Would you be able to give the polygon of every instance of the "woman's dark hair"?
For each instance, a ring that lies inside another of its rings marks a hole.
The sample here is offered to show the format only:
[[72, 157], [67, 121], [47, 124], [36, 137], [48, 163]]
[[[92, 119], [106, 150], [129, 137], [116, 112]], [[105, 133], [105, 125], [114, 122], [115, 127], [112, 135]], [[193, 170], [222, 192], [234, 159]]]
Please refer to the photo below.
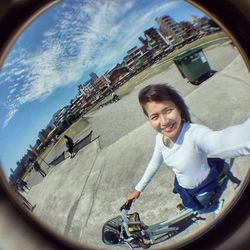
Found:
[[145, 115], [148, 116], [148, 115], [145, 109], [145, 104], [149, 102], [154, 102], [171, 101], [174, 103], [181, 112], [181, 115], [183, 120], [191, 122], [191, 120], [187, 105], [186, 105], [184, 100], [178, 92], [172, 87], [167, 84], [154, 84], [144, 87], [139, 93], [139, 97], [138, 95], [139, 102], [142, 108]]

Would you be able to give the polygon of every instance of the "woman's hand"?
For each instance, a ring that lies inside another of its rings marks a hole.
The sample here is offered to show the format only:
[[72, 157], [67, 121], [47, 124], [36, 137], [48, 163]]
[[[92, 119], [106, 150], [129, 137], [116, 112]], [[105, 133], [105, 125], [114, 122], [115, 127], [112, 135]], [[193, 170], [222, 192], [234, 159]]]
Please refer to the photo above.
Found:
[[135, 200], [135, 199], [139, 198], [141, 192], [140, 192], [136, 190], [134, 190], [134, 191], [129, 194], [128, 193], [127, 200]]

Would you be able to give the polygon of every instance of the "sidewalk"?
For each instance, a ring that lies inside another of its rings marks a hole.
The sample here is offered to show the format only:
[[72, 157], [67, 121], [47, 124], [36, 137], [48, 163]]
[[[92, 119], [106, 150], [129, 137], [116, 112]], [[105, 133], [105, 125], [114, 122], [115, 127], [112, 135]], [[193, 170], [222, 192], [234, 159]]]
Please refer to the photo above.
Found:
[[[56, 231], [68, 236], [73, 239], [92, 246], [110, 249], [101, 242], [101, 233], [102, 225], [109, 219], [118, 215], [120, 206], [124, 203], [127, 193], [131, 191], [143, 173], [146, 165], [151, 156], [155, 138], [155, 133], [147, 122], [125, 135], [105, 148], [101, 147], [98, 139], [94, 141], [84, 148], [72, 159], [67, 159], [50, 170], [47, 176], [38, 184], [32, 187], [28, 195], [29, 202], [36, 205], [34, 214]], [[185, 100], [191, 109], [193, 121], [204, 124], [215, 130], [240, 122], [250, 115], [249, 103], [250, 89], [249, 75], [241, 58], [237, 57], [229, 66], [209, 79], [198, 87], [191, 86], [192, 91], [188, 90], [185, 84]], [[133, 209], [139, 212], [143, 221], [147, 224], [154, 223], [164, 218], [169, 218], [176, 214], [176, 204], [180, 201], [178, 196], [172, 193], [174, 176], [169, 168], [162, 167], [141, 197], [134, 205]], [[205, 221], [200, 221], [189, 228], [182, 233], [163, 243], [166, 245], [177, 240], [183, 239], [198, 231], [217, 215], [208, 214]], [[248, 170], [250, 157], [237, 159], [231, 171], [240, 179], [244, 180]], [[225, 202], [224, 209], [238, 191], [234, 189], [233, 183], [228, 183], [228, 187], [224, 193]]]

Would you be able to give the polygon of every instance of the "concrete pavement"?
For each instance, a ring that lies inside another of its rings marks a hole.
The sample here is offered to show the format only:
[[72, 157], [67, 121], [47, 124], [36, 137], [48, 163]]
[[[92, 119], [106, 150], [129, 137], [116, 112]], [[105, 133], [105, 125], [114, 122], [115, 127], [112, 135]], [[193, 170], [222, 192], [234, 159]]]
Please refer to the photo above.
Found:
[[[101, 229], [106, 220], [119, 215], [119, 208], [123, 203], [128, 192], [131, 191], [143, 173], [146, 165], [151, 155], [156, 134], [147, 122], [140, 109], [136, 97], [140, 88], [148, 84], [166, 81], [170, 83], [184, 96], [192, 115], [193, 121], [204, 124], [213, 129], [219, 129], [240, 122], [250, 115], [250, 106], [249, 102], [250, 90], [249, 74], [245, 68], [241, 57], [237, 57], [231, 64], [221, 71], [221, 65], [215, 59], [213, 68], [220, 71], [199, 86], [189, 85], [180, 75], [173, 64], [166, 72], [145, 81], [136, 88], [131, 95], [126, 96], [113, 105], [107, 106], [89, 115], [94, 133], [93, 138], [101, 134], [99, 139], [95, 140], [83, 149], [72, 159], [68, 159], [56, 166], [48, 170], [48, 175], [32, 188], [27, 196], [31, 203], [36, 204], [34, 214], [50, 227], [70, 238], [93, 247], [99, 247], [105, 249], [111, 249], [101, 243]], [[138, 211], [146, 224], [150, 224], [170, 217], [176, 214], [175, 206], [180, 201], [178, 196], [172, 193], [174, 175], [168, 168], [162, 167], [134, 206], [132, 211]], [[208, 219], [192, 225], [182, 233], [163, 243], [164, 246], [188, 237], [202, 228], [215, 218], [215, 214], [203, 215]], [[249, 168], [250, 157], [236, 159], [231, 171], [240, 179], [244, 179]], [[239, 189], [235, 191], [233, 186], [231, 182], [223, 194], [225, 200], [225, 208]], [[124, 109], [123, 115], [119, 116], [121, 112], [119, 105], [129, 105], [130, 109]], [[109, 115], [114, 116], [117, 123], [110, 122]], [[210, 50], [211, 55], [215, 56], [214, 50]], [[236, 52], [230, 46], [231, 54]], [[129, 119], [133, 112], [133, 122]]]

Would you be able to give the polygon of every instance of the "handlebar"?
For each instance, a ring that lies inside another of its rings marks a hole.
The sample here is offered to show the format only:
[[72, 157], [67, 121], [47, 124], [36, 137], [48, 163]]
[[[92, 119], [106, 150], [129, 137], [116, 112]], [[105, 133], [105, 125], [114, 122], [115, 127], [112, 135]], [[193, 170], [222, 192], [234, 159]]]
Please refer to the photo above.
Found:
[[134, 200], [127, 200], [122, 206], [120, 209], [120, 211], [124, 210], [128, 210], [126, 211], [130, 210], [132, 204]]
[[128, 225], [129, 221], [127, 216], [128, 212], [131, 207], [132, 204], [134, 200], [127, 200], [122, 206], [120, 209], [121, 213], [121, 222], [126, 233], [129, 238], [131, 236], [131, 232], [130, 234]]
[[[136, 225], [142, 225], [142, 223], [139, 219], [134, 221], [130, 222], [128, 216], [128, 211], [130, 210], [131, 206], [134, 201], [134, 199], [132, 200], [128, 200], [124, 203], [120, 209], [121, 213], [121, 219], [120, 221], [121, 225], [121, 229], [120, 236], [126, 244], [127, 243], [130, 247], [130, 249], [133, 249], [131, 244], [137, 245], [134, 247], [141, 247], [144, 249], [148, 248], [152, 245], [149, 243], [145, 243], [144, 240], [146, 234], [144, 230], [140, 229], [139, 228], [140, 232], [139, 234], [138, 232], [134, 233], [134, 228], [129, 226]], [[132, 229], [132, 231], [129, 230]], [[124, 233], [125, 231], [125, 235]]]

